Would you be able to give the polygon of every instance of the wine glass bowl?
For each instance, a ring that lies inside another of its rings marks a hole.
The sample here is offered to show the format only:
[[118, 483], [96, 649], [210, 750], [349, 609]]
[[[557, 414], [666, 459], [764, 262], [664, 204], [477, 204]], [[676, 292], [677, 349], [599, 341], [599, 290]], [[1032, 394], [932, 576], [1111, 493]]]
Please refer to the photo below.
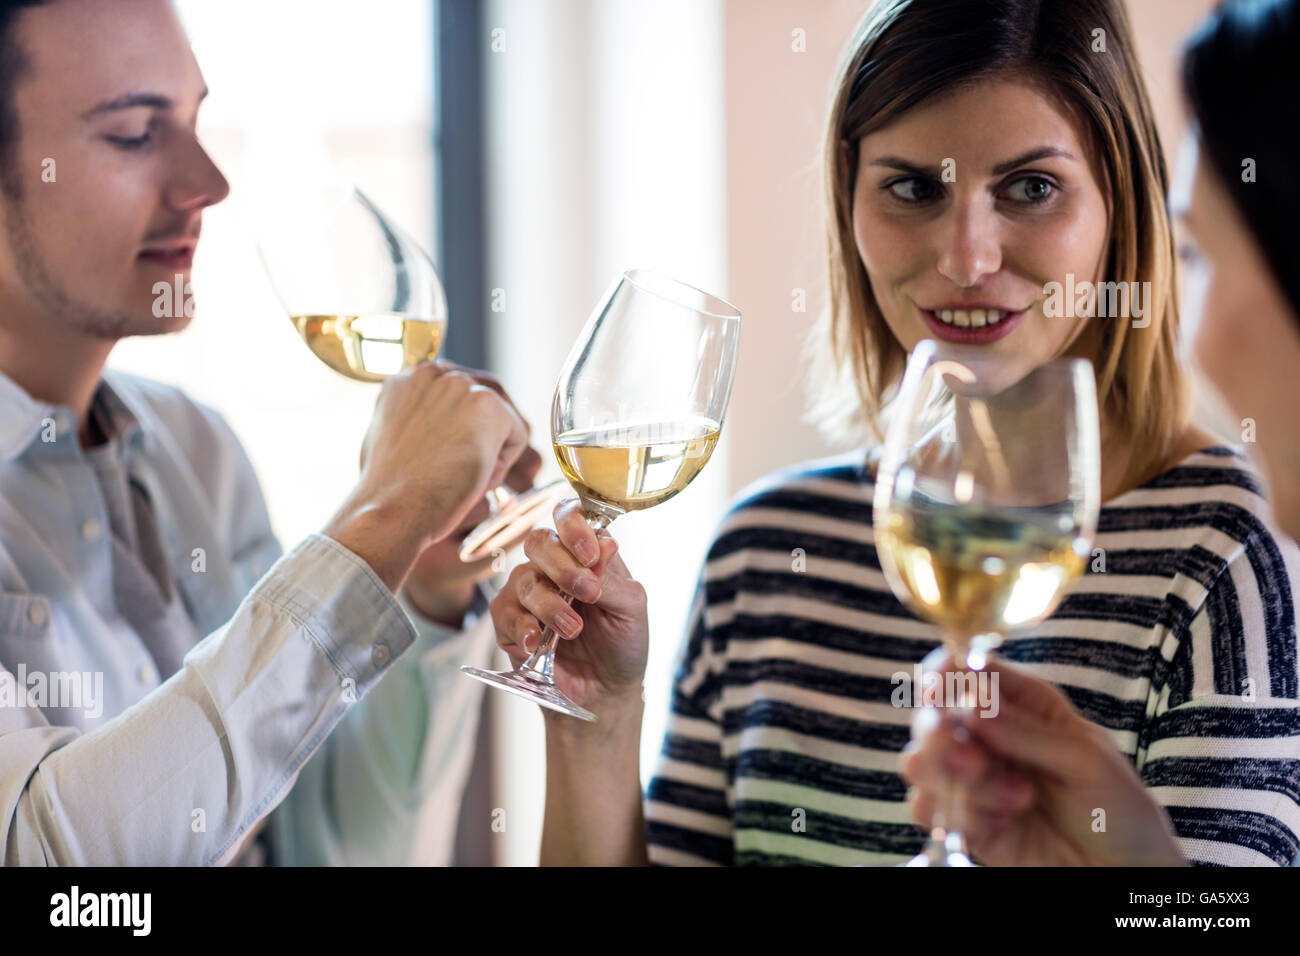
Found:
[[258, 237], [258, 247], [266, 271], [295, 328], [316, 357], [337, 372], [360, 382], [375, 382], [437, 356], [446, 333], [448, 314], [445, 293], [432, 261], [418, 243], [386, 217], [365, 194], [347, 182], [331, 181], [314, 188], [286, 192], [267, 213]]

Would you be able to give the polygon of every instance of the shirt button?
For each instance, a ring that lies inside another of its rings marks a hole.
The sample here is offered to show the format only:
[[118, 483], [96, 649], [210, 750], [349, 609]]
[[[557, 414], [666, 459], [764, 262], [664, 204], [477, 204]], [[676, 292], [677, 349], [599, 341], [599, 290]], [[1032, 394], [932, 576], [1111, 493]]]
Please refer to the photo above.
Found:
[[33, 625], [40, 626], [46, 621], [47, 615], [45, 607], [41, 604], [32, 604], [29, 608], [27, 616], [29, 620]]
[[99, 521], [93, 518], [89, 518], [83, 524], [81, 530], [82, 537], [87, 541], [93, 541], [99, 538], [102, 529]]
[[136, 676], [139, 682], [143, 684], [148, 684], [153, 682], [155, 678], [155, 671], [152, 665], [143, 662], [137, 669]]
[[385, 666], [389, 661], [390, 653], [387, 644], [381, 641], [374, 644], [372, 648], [371, 660], [374, 667], [381, 668]]

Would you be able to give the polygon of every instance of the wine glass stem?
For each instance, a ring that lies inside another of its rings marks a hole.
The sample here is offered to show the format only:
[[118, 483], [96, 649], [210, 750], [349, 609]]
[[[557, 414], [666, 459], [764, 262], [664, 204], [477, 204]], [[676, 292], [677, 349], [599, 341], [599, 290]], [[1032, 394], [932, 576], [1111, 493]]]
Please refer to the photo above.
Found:
[[947, 860], [954, 854], [968, 855], [963, 833], [965, 827], [962, 815], [965, 799], [965, 786], [957, 781], [947, 780], [942, 792], [939, 806], [934, 815], [925, 851], [925, 855], [935, 862]]
[[[541, 640], [529, 657], [518, 667], [517, 672], [533, 680], [554, 686], [554, 657], [558, 634], [552, 626], [548, 625], [543, 632]], [[586, 511], [584, 517], [589, 527], [598, 534], [611, 523], [612, 518], [602, 513]], [[561, 596], [565, 603], [571, 605], [574, 599], [572, 595], [562, 593]]]
[[[925, 852], [932, 860], [946, 860], [957, 854], [969, 858], [964, 834], [965, 828], [964, 812], [966, 799], [966, 788], [960, 781], [948, 780], [933, 822]], [[964, 725], [976, 716], [974, 708], [978, 705], [978, 692], [966, 680], [955, 683], [957, 698], [953, 703], [955, 715]], [[987, 654], [981, 650], [965, 650], [959, 655], [960, 667], [974, 673], [976, 681], [987, 662]]]

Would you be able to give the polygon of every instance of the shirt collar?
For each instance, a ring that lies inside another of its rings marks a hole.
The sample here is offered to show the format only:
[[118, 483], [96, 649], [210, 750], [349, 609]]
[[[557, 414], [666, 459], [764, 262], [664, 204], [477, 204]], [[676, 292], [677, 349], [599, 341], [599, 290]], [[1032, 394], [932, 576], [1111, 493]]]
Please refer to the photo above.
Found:
[[143, 422], [148, 417], [141, 414], [135, 398], [129, 391], [113, 385], [113, 373], [106, 371], [99, 384], [92, 400], [92, 407], [98, 409], [109, 440], [116, 440], [124, 451], [134, 450], [143, 442], [145, 435]]
[[[10, 462], [20, 457], [34, 444], [77, 449], [78, 419], [73, 409], [35, 399], [8, 376], [0, 372], [0, 462]], [[92, 398], [92, 406], [97, 407], [107, 428], [109, 440], [117, 440], [124, 451], [133, 450], [143, 443], [145, 435], [138, 407], [133, 397], [112, 386], [112, 373], [106, 370], [100, 381]]]

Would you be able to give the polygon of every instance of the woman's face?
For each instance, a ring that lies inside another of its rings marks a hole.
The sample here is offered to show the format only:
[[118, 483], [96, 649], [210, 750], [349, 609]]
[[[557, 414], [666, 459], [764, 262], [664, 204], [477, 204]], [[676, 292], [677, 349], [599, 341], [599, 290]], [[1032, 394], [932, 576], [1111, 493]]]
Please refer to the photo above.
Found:
[[1184, 242], [1182, 253], [1194, 275], [1200, 275], [1203, 294], [1190, 296], [1184, 311], [1184, 329], [1195, 331], [1194, 352], [1197, 366], [1209, 377], [1241, 421], [1240, 441], [1250, 452], [1257, 449], [1268, 480], [1274, 511], [1284, 531], [1300, 539], [1300, 427], [1295, 416], [1300, 403], [1300, 323], [1243, 218], [1208, 162], [1198, 160], [1199, 151], [1194, 141], [1183, 150], [1171, 202], [1186, 232], [1194, 241], [1191, 248]]
[[1079, 336], [1089, 320], [1056, 314], [1044, 286], [1060, 282], [1061, 297], [1070, 305], [1069, 289], [1101, 278], [1108, 235], [1109, 205], [1081, 139], [1068, 115], [1034, 85], [1010, 78], [987, 80], [928, 101], [859, 140], [853, 203], [853, 224], [858, 251], [886, 323], [908, 352], [923, 338], [937, 338], [980, 348], [1028, 371], [1070, 350], [1091, 358], [1091, 337]]

